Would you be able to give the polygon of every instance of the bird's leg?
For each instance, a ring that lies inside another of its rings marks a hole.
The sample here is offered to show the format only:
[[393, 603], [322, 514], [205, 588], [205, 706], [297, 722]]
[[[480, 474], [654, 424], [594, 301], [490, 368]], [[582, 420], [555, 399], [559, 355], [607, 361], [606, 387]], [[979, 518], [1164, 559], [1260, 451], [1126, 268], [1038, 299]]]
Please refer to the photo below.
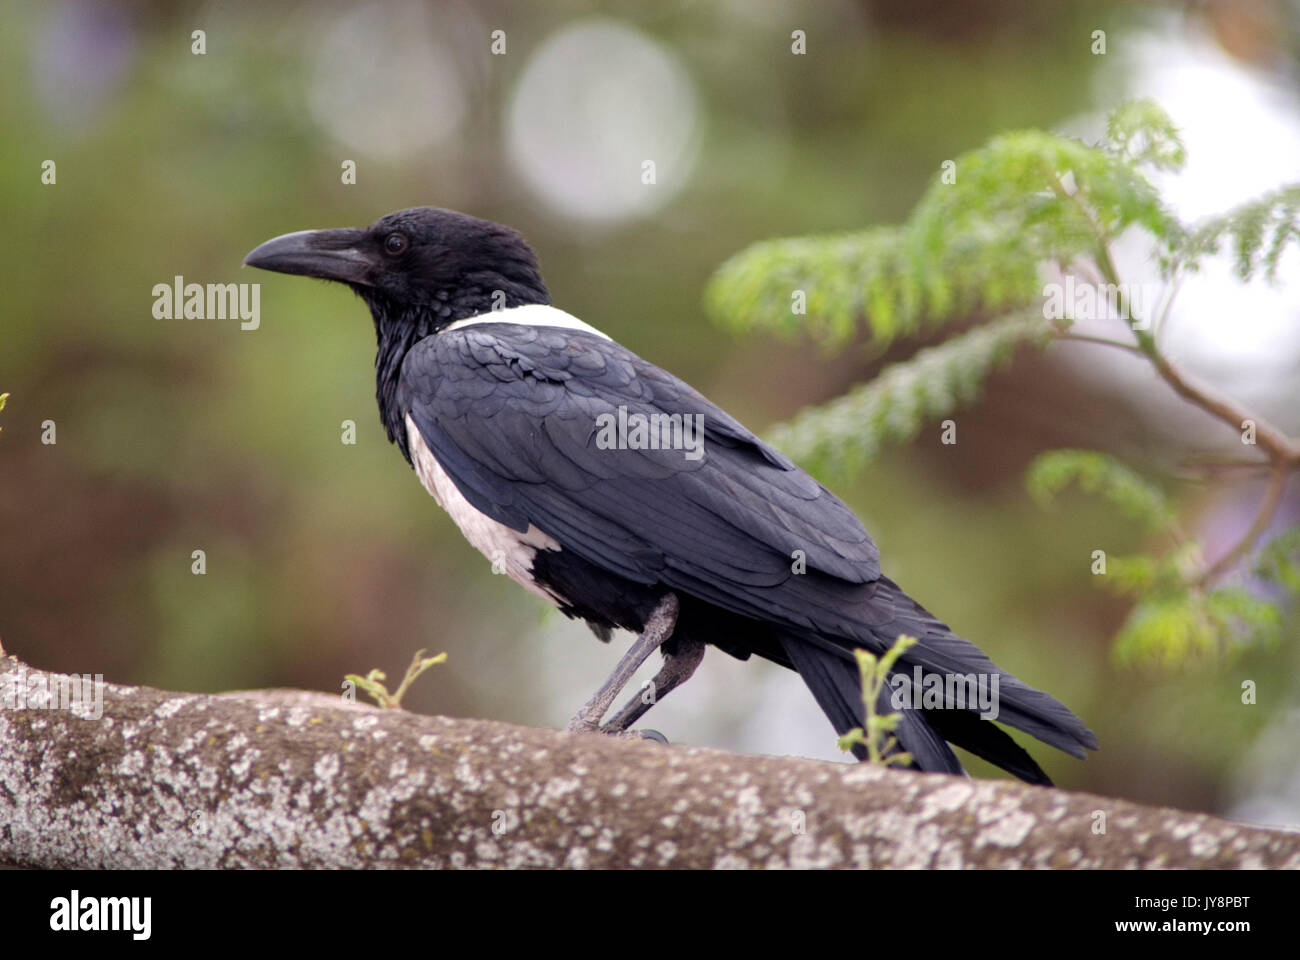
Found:
[[666, 641], [674, 629], [679, 609], [679, 601], [673, 592], [664, 595], [648, 617], [638, 638], [619, 662], [611, 675], [565, 728], [570, 731], [598, 731], [602, 719], [615, 699], [636, 671], [652, 653]]
[[665, 654], [663, 665], [649, 685], [625, 704], [615, 717], [601, 727], [603, 733], [622, 734], [657, 702], [692, 676], [704, 656], [705, 645], [702, 641], [679, 639], [677, 643], [677, 652], [671, 655]]

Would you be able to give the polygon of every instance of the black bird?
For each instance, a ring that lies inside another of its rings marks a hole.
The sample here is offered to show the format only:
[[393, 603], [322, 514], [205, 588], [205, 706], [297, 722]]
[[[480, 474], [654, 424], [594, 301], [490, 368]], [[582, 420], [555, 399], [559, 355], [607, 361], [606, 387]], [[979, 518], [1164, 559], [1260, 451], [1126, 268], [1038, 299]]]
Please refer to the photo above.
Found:
[[[998, 719], [1081, 759], [1097, 739], [1066, 706], [1013, 677], [924, 609], [881, 572], [878, 549], [853, 512], [823, 486], [695, 390], [576, 318], [553, 307], [532, 249], [514, 229], [449, 210], [417, 207], [384, 216], [368, 228], [301, 231], [270, 239], [246, 256], [245, 265], [347, 283], [370, 307], [377, 335], [377, 398], [383, 425], [425, 486], [474, 546], [525, 588], [589, 623], [603, 641], [615, 626], [640, 634], [615, 671], [569, 727], [623, 733], [655, 702], [692, 675], [708, 644], [742, 660], [757, 655], [798, 672], [840, 735], [864, 722], [855, 647], [880, 654], [905, 633], [920, 640], [902, 656], [881, 696], [880, 711], [900, 713], [896, 738], [916, 769], [962, 773], [949, 741], [1031, 783], [1051, 783], [1033, 758], [968, 701], [959, 702], [952, 679], [972, 676], [996, 683]], [[657, 647], [664, 655], [653, 698], [639, 695], [602, 727], [601, 720], [632, 674]], [[943, 683], [937, 699], [923, 695]]]

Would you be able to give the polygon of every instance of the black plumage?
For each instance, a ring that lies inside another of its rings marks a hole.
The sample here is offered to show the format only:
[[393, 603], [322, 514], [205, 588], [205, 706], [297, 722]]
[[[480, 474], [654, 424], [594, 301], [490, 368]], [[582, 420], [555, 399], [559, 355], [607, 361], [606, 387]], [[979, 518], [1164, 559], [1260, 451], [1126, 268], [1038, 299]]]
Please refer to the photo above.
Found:
[[[839, 734], [863, 722], [855, 647], [881, 653], [903, 632], [921, 640], [897, 664], [898, 684], [909, 685], [920, 674], [998, 676], [999, 720], [1078, 757], [1097, 740], [1065, 706], [996, 667], [977, 647], [955, 634], [882, 574], [878, 549], [852, 511], [814, 479], [682, 381], [552, 308], [532, 250], [513, 230], [449, 211], [419, 208], [387, 216], [367, 230], [306, 232], [274, 239], [248, 255], [251, 265], [345, 281], [368, 302], [378, 331], [377, 397], [388, 436], [418, 470], [425, 450], [473, 510], [521, 538], [536, 530], [556, 545], [533, 549], [527, 574], [571, 616], [586, 619], [603, 636], [614, 626], [639, 632], [669, 591], [680, 603], [665, 654], [706, 643], [742, 659], [757, 655], [799, 672]], [[904, 709], [897, 736], [920, 770], [961, 771], [948, 740], [1031, 782], [1048, 783], [1041, 769], [1005, 732], [976, 713], [947, 703], [940, 709]], [[601, 418], [636, 415], [703, 419], [703, 455], [691, 460], [679, 449], [604, 449], [596, 441]]]

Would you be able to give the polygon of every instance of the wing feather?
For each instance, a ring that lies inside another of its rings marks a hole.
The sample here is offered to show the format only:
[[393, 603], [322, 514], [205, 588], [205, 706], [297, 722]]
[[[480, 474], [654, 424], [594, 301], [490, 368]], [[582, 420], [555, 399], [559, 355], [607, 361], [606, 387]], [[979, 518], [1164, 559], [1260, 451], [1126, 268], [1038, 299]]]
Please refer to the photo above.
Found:
[[[520, 532], [532, 524], [578, 555], [636, 583], [665, 583], [746, 616], [777, 620], [799, 628], [835, 627], [854, 620], [852, 585], [872, 586], [880, 576], [878, 549], [851, 510], [813, 479], [689, 386], [615, 343], [592, 334], [507, 323], [482, 323], [428, 337], [410, 350], [403, 365], [397, 400], [459, 490], [474, 507]], [[703, 457], [691, 460], [683, 449], [602, 449], [598, 441], [602, 414], [618, 418], [620, 406], [628, 416], [677, 415], [703, 417]], [[813, 623], [820, 603], [847, 608], [827, 611], [830, 623]], [[796, 551], [802, 551], [808, 572], [794, 573]]]

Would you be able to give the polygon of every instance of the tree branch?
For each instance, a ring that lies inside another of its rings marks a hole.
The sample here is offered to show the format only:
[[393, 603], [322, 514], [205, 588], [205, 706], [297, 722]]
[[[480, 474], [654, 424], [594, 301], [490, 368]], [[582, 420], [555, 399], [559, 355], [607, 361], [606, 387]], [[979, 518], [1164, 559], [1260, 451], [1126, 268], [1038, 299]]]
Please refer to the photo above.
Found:
[[1153, 332], [1149, 332], [1141, 327], [1129, 304], [1109, 249], [1108, 238], [1088, 209], [1077, 197], [1066, 192], [1057, 178], [1052, 180], [1058, 195], [1072, 198], [1092, 225], [1096, 238], [1096, 264], [1106, 282], [1115, 288], [1120, 310], [1136, 340], [1135, 346], [1104, 338], [1058, 331], [1056, 337], [1098, 343], [1136, 352], [1147, 357], [1160, 377], [1181, 397], [1238, 431], [1244, 430], [1247, 422], [1253, 423], [1256, 442], [1267, 454], [1271, 468], [1270, 482], [1263, 501], [1249, 529], [1226, 554], [1204, 569], [1195, 581], [1202, 588], [1220, 577], [1247, 555], [1270, 524], [1283, 498], [1290, 473], [1300, 471], [1300, 443], [1229, 396], [1180, 369], [1160, 350], [1155, 333], [1170, 310], [1181, 277], [1171, 277]]
[[1202, 381], [1181, 370], [1155, 348], [1153, 341], [1147, 352], [1158, 374], [1182, 397], [1229, 425], [1238, 433], [1242, 431], [1244, 422], [1248, 420], [1255, 422], [1256, 443], [1267, 452], [1272, 460], [1293, 470], [1300, 467], [1300, 446], [1274, 425]]
[[1016, 783], [913, 773], [870, 765], [747, 756], [358, 706], [329, 695], [277, 690], [202, 696], [103, 684], [101, 717], [89, 699], [70, 710], [38, 705], [41, 690], [57, 689], [58, 678], [4, 656], [0, 671], [0, 862], [33, 867], [883, 867], [1300, 867], [1300, 834]]
[[1205, 570], [1200, 579], [1201, 585], [1206, 585], [1230, 569], [1242, 558], [1248, 555], [1258, 540], [1269, 527], [1276, 512], [1283, 499], [1290, 473], [1283, 464], [1275, 464], [1271, 473], [1269, 484], [1251, 526], [1239, 541], [1217, 561]]

